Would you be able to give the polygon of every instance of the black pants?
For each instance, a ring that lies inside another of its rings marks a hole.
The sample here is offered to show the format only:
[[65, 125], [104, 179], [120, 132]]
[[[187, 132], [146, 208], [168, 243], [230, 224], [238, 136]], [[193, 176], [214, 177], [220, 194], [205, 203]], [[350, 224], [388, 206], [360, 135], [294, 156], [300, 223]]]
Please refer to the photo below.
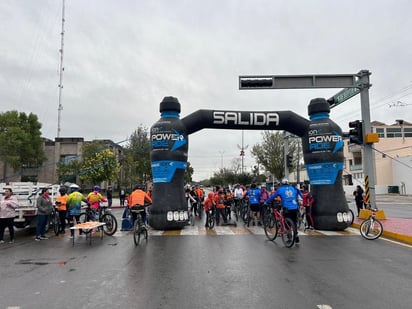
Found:
[[66, 210], [60, 210], [58, 211], [60, 222], [60, 231], [58, 232], [63, 232], [65, 230], [66, 224], [66, 220], [67, 214]]
[[294, 227], [296, 236], [296, 238], [298, 234], [297, 225], [298, 213], [299, 213], [298, 209], [290, 210], [289, 209], [286, 211], [284, 211], [284, 216], [285, 218], [289, 218], [293, 221], [295, 226]]
[[14, 240], [14, 229], [13, 224], [14, 218], [1, 218], [0, 221], [0, 240], [4, 240], [4, 233], [6, 226], [9, 229], [10, 241]]
[[220, 225], [220, 216], [222, 216], [222, 218], [225, 224], [226, 222], [227, 224], [226, 209], [224, 208], [216, 208], [217, 213], [216, 214], [216, 224]]
[[360, 210], [364, 208], [363, 205], [364, 205], [362, 200], [358, 201], [356, 199], [355, 203], [356, 202], [357, 209], [358, 215], [359, 218]]

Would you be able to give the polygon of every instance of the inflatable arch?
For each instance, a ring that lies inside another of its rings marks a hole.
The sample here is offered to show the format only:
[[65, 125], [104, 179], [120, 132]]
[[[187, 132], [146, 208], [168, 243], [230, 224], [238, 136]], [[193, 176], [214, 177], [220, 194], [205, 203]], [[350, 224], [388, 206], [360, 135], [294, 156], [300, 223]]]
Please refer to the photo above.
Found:
[[160, 104], [161, 117], [150, 129], [151, 149], [150, 153], [154, 187], [152, 192], [153, 204], [150, 211], [149, 224], [155, 229], [161, 230], [180, 229], [186, 225], [188, 219], [187, 206], [184, 194], [184, 172], [187, 166], [188, 148], [188, 135], [205, 128], [222, 129], [269, 130], [285, 130], [302, 138], [304, 160], [311, 185], [311, 192], [316, 201], [313, 207], [313, 215], [316, 229], [325, 230], [342, 230], [348, 227], [348, 207], [342, 185], [343, 153], [343, 142], [341, 129], [329, 117], [330, 107], [324, 98], [311, 99], [308, 109], [310, 121], [290, 111], [235, 111], [213, 110], [199, 110], [185, 117], [180, 120], [180, 104], [176, 97], [165, 97]]

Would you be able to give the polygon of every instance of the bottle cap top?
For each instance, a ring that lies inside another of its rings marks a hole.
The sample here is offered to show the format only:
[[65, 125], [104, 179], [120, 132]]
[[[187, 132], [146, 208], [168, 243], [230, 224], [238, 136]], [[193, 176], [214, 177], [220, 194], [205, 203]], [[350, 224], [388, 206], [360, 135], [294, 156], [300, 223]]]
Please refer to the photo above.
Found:
[[322, 113], [326, 112], [329, 113], [330, 111], [330, 106], [328, 102], [327, 102], [325, 98], [316, 98], [311, 100], [309, 105], [308, 108], [308, 112], [309, 116], [316, 113]]
[[161, 103], [160, 104], [160, 113], [167, 111], [174, 111], [180, 113], [181, 109], [181, 106], [177, 98], [176, 97], [168, 96], [169, 97], [164, 97]]

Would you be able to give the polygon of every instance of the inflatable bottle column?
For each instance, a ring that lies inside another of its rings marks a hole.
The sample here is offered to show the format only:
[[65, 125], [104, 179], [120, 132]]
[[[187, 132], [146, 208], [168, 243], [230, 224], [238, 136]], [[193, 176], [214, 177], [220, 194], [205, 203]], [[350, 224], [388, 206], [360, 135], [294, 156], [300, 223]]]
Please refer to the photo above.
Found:
[[348, 207], [343, 188], [342, 179], [343, 161], [344, 163], [342, 131], [339, 126], [331, 120], [329, 118], [330, 109], [329, 104], [324, 98], [318, 98], [311, 100], [308, 109], [308, 113], [310, 117], [310, 121], [307, 132], [302, 137], [302, 143], [305, 163], [311, 186], [311, 193], [315, 199], [315, 201], [312, 212], [316, 229], [325, 230], [342, 230], [348, 227]]
[[155, 229], [182, 229], [186, 224], [188, 216], [186, 200], [184, 194], [184, 174], [187, 164], [188, 140], [185, 127], [179, 116], [181, 110], [179, 101], [174, 97], [165, 97], [160, 104], [160, 109], [161, 117], [151, 128], [151, 151], [150, 155], [153, 180], [153, 186], [152, 195], [153, 203], [150, 209], [149, 222], [150, 226]]

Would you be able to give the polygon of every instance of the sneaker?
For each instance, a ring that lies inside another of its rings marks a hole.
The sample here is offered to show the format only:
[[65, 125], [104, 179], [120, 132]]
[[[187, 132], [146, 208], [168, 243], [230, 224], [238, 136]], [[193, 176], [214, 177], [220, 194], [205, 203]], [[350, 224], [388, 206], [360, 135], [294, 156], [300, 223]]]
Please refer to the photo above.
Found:
[[6, 242], [4, 240], [0, 240], [0, 244], [2, 244]]
[[14, 243], [14, 240], [11, 240], [7, 243], [12, 244]]
[[49, 238], [45, 236], [40, 236], [40, 239], [42, 240], [46, 240]]
[[298, 235], [295, 240], [295, 243], [299, 243], [300, 241]]
[[40, 241], [41, 240], [40, 237], [35, 237], [34, 241], [35, 240], [36, 241]]

